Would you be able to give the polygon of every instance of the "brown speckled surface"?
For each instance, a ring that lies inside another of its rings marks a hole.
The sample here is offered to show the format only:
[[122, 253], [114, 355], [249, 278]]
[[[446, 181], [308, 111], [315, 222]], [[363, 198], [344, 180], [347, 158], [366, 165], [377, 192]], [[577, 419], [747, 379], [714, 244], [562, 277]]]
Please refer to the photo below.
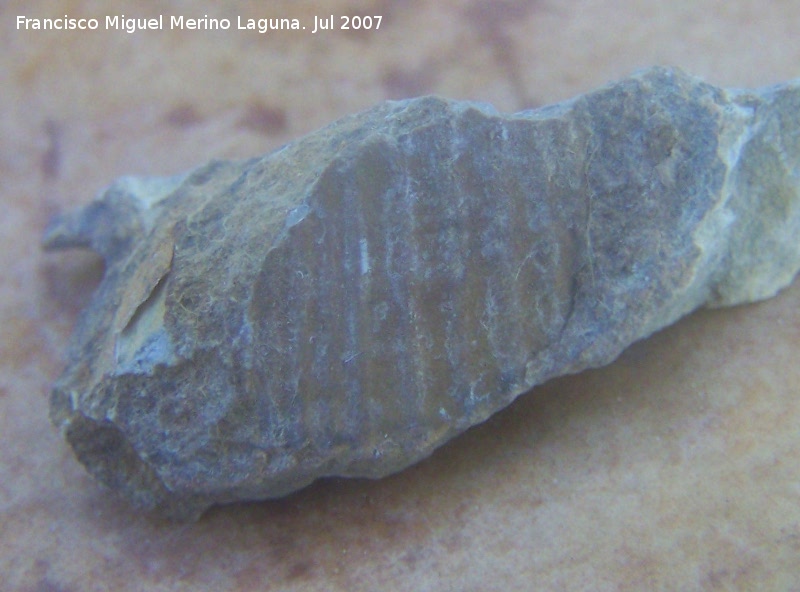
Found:
[[[727, 310], [700, 312], [628, 350], [619, 361], [604, 369], [550, 382], [405, 473], [380, 481], [325, 481], [281, 501], [216, 508], [197, 524], [177, 526], [137, 514], [89, 478], [47, 420], [47, 386], [61, 369], [67, 336], [103, 271], [96, 256], [76, 252], [44, 256], [37, 242], [50, 214], [84, 202], [117, 175], [174, 173], [213, 158], [254, 155], [381, 99], [428, 93], [493, 101], [500, 109], [515, 110], [561, 99], [653, 62], [679, 65], [720, 85], [757, 85], [798, 76], [800, 4], [744, 0], [654, 3], [632, 0], [444, 2], [425, 0], [362, 2], [25, 2], [11, 0], [0, 5], [0, 199], [3, 207], [0, 260], [0, 590], [508, 590], [535, 586], [542, 590], [799, 590], [800, 586], [800, 373], [796, 361], [800, 335], [800, 288], [796, 284], [769, 302]], [[16, 14], [41, 17], [170, 14], [298, 18], [350, 13], [384, 14], [382, 30], [371, 34], [271, 32], [24, 32], [14, 30]]]

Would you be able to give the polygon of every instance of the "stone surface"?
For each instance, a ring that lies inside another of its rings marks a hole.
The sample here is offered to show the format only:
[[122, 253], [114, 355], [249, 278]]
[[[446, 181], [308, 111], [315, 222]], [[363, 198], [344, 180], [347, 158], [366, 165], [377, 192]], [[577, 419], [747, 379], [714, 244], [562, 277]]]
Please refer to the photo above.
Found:
[[798, 108], [800, 93], [792, 84], [753, 92], [720, 90], [677, 71], [655, 68], [566, 103], [506, 116], [485, 105], [428, 98], [386, 103], [342, 120], [260, 159], [211, 163], [184, 176], [161, 179], [122, 178], [88, 207], [54, 221], [44, 241], [51, 247], [90, 246], [106, 258], [106, 275], [75, 331], [67, 368], [52, 392], [52, 417], [91, 473], [138, 504], [178, 518], [195, 518], [212, 503], [281, 496], [327, 475], [380, 477], [406, 467], [547, 379], [611, 362], [630, 344], [702, 305], [729, 305], [769, 297], [791, 281], [800, 266], [797, 232]]

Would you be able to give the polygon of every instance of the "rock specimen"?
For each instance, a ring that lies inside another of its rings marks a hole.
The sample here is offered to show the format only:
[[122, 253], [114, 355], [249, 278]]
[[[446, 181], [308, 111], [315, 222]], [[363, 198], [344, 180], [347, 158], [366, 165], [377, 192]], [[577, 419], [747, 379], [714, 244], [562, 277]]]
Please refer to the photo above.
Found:
[[754, 91], [722, 91], [676, 70], [656, 68], [564, 103], [508, 116], [485, 105], [430, 97], [386, 103], [344, 119], [265, 156], [239, 162], [214, 162], [176, 178], [121, 178], [89, 206], [54, 221], [43, 240], [48, 248], [88, 246], [106, 257], [106, 275], [74, 332], [66, 369], [52, 391], [52, 417], [89, 472], [139, 505], [182, 519], [196, 519], [210, 504], [282, 496], [326, 475], [378, 477], [401, 470], [549, 378], [612, 362], [628, 345], [701, 306], [724, 306], [768, 297], [790, 282], [800, 266], [800, 86], [791, 84]]

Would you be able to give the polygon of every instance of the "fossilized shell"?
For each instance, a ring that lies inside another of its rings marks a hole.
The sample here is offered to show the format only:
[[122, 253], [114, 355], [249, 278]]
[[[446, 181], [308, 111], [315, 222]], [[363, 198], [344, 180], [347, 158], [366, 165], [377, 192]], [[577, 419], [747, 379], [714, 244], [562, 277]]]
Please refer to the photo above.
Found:
[[156, 508], [176, 518], [194, 519], [211, 504], [282, 496], [326, 475], [379, 477], [405, 468], [546, 379], [611, 362], [630, 344], [701, 306], [728, 305], [768, 297], [791, 281], [800, 266], [798, 195], [800, 90], [791, 84], [753, 91], [722, 91], [676, 70], [655, 68], [564, 103], [508, 116], [486, 105], [430, 97], [386, 103], [342, 120], [265, 156], [238, 162], [214, 162], [176, 178], [121, 178], [87, 207], [54, 221], [45, 236], [47, 247], [89, 246], [106, 257], [106, 275], [75, 330], [65, 371], [52, 390], [52, 417], [90, 473], [143, 508]]

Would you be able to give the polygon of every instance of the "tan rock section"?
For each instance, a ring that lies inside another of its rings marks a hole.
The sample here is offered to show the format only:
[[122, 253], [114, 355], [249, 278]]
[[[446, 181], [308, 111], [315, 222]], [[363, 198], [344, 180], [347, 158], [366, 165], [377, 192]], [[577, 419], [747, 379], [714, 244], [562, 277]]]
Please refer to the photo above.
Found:
[[140, 506], [182, 519], [195, 519], [211, 504], [281, 496], [329, 475], [379, 477], [401, 470], [547, 379], [610, 363], [629, 345], [702, 306], [724, 306], [770, 297], [792, 280], [800, 267], [798, 191], [800, 176], [800, 87], [790, 84], [753, 91], [724, 91], [674, 69], [654, 68], [568, 102], [506, 116], [487, 105], [428, 97], [387, 103], [343, 119], [259, 159], [213, 163], [172, 179], [121, 178], [88, 207], [55, 220], [44, 239], [48, 247], [89, 246], [106, 257], [106, 275], [74, 333], [67, 368], [52, 392], [52, 417], [89, 471]]

